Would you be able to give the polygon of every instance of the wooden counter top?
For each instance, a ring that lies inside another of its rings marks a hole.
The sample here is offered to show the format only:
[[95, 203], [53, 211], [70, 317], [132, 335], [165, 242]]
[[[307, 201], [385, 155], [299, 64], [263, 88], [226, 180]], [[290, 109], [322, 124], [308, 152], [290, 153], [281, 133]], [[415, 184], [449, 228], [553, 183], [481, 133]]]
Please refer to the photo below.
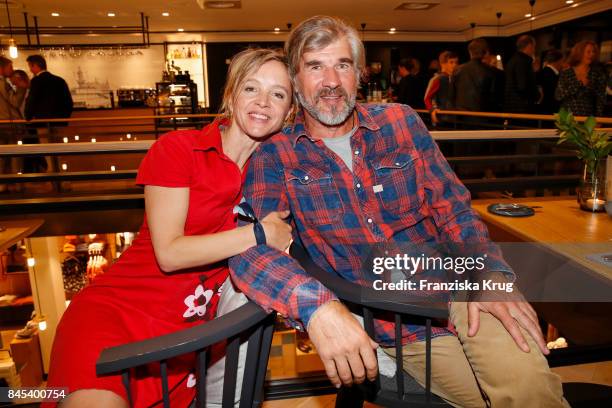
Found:
[[[607, 278], [612, 280], [612, 268], [586, 258], [587, 255], [608, 252], [612, 254], [612, 218], [606, 213], [591, 213], [580, 210], [576, 197], [541, 197], [514, 199], [480, 199], [472, 201], [472, 206], [489, 226], [492, 238], [497, 241], [512, 241], [535, 242], [543, 244], [564, 256], [569, 258]], [[535, 215], [528, 217], [506, 217], [492, 214], [487, 211], [487, 206], [494, 203], [518, 203], [533, 206], [542, 206], [535, 209]], [[500, 231], [507, 235], [502, 237], [496, 236], [495, 231]]]
[[0, 226], [6, 228], [6, 230], [0, 232], [0, 252], [5, 250], [20, 240], [27, 237], [39, 228], [43, 224], [44, 220], [40, 219], [29, 219], [25, 220], [0, 220]]

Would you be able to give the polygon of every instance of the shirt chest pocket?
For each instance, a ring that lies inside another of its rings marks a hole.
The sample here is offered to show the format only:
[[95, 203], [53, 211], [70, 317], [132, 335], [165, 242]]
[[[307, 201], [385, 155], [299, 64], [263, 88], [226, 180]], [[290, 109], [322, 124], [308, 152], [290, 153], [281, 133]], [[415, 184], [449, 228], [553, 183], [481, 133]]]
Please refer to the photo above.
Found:
[[293, 197], [299, 206], [299, 210], [301, 214], [293, 214], [298, 218], [302, 217], [309, 224], [319, 225], [326, 224], [331, 224], [340, 221], [344, 212], [339, 192], [333, 179], [332, 174], [327, 165], [315, 165], [309, 166], [303, 165], [303, 166], [285, 171], [286, 183], [291, 197]]
[[374, 176], [375, 184], [372, 189], [382, 207], [396, 215], [401, 216], [412, 209], [419, 208], [424, 200], [424, 193], [418, 185], [418, 166], [420, 166], [420, 158], [416, 153], [409, 150], [401, 150], [397, 152], [371, 161], [374, 171]]

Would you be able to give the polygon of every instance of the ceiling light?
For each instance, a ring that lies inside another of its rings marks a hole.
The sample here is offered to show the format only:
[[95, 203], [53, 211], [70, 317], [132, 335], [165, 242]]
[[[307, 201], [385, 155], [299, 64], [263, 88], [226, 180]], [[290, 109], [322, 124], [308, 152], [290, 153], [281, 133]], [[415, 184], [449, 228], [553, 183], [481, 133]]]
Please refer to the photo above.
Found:
[[274, 30], [276, 32], [280, 32], [280, 28], [279, 27], [275, 27]]
[[576, 7], [580, 4], [577, 3], [575, 3], [570, 6], [572, 7]]
[[574, 0], [566, 0], [566, 4], [570, 4], [574, 3]]
[[534, 21], [536, 19], [535, 15], [534, 17], [532, 17], [531, 16], [530, 21]]
[[220, 0], [214, 1], [197, 0], [197, 1], [201, 8], [212, 9], [241, 9], [241, 0]]
[[114, 12], [110, 12], [106, 14], [108, 15], [106, 16], [111, 17], [115, 17], [115, 13]]
[[524, 15], [526, 16], [524, 17], [528, 18], [532, 16], [530, 13], [528, 13]]
[[180, 32], [184, 32], [184, 28], [178, 28], [177, 31]]
[[438, 5], [438, 3], [420, 2], [404, 2], [395, 8], [395, 10], [420, 11], [423, 10], [428, 10]]
[[166, 17], [170, 16], [170, 13], [168, 12], [164, 12], [163, 11], [162, 16]]
[[9, 55], [12, 59], [16, 59], [18, 56], [18, 51], [15, 40], [12, 38], [10, 39], [9, 40]]
[[392, 28], [391, 27], [389, 31], [394, 32], [397, 30], [395, 29], [397, 28], [393, 27]]
[[59, 17], [60, 15], [60, 14], [56, 12], [53, 12], [52, 11], [51, 16], [55, 17]]
[[5, 0], [5, 3], [8, 20], [9, 26], [9, 32], [10, 38], [8, 42], [9, 50], [9, 55], [12, 59], [16, 59], [18, 56], [18, 50], [16, 44], [16, 43], [13, 37], [12, 26], [9, 8], [7, 0]]

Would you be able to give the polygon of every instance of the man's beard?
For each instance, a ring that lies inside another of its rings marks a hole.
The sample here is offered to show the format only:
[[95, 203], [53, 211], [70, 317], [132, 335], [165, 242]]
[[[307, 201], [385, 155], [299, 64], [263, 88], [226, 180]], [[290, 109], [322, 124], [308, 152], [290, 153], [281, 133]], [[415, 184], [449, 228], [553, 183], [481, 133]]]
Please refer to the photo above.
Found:
[[[307, 101], [299, 91], [297, 94], [299, 102], [306, 111], [317, 120], [327, 126], [336, 126], [344, 122], [352, 113], [356, 103], [356, 94], [349, 96], [343, 88], [339, 87], [334, 89], [324, 88], [317, 93], [314, 99], [314, 103], [312, 104]], [[327, 113], [318, 110], [317, 106], [321, 97], [325, 97], [328, 96], [342, 96], [344, 103], [343, 108], [339, 110], [334, 106], [331, 107], [331, 112]]]

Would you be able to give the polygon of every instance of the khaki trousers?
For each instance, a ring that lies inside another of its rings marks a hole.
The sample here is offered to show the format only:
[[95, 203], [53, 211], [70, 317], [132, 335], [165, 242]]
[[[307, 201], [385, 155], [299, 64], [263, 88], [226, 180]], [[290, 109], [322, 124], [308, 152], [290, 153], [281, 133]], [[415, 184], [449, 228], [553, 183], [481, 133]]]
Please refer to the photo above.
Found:
[[[455, 407], [529, 408], [570, 407], [563, 395], [562, 386], [559, 376], [551, 372], [546, 360], [529, 334], [523, 330], [523, 334], [529, 343], [530, 353], [521, 351], [501, 323], [489, 313], [480, 313], [480, 328], [476, 336], [468, 337], [467, 303], [458, 302], [451, 304], [450, 317], [458, 332], [458, 336], [443, 336], [432, 339], [432, 365], [431, 388], [433, 392]], [[424, 387], [425, 381], [425, 341], [408, 344], [402, 348], [404, 369]], [[383, 349], [390, 356], [395, 357], [395, 348]]]

